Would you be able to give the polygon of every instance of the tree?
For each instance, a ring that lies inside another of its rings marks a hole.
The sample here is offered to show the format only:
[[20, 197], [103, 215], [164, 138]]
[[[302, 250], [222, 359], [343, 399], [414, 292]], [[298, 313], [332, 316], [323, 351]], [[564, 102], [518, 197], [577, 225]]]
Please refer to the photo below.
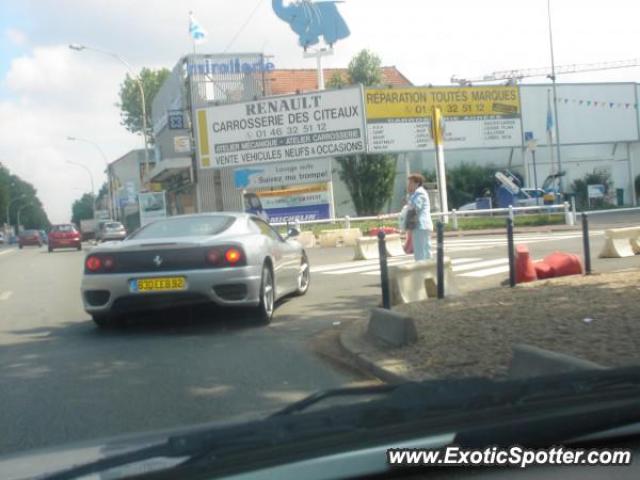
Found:
[[376, 215], [380, 212], [391, 197], [393, 193], [395, 178], [395, 161], [391, 160], [389, 155], [381, 155], [368, 155], [360, 158], [353, 156], [345, 157], [337, 159], [341, 166], [340, 177], [345, 183], [349, 191], [358, 216]]
[[346, 85], [348, 83], [347, 82], [344, 77], [340, 73], [336, 72], [334, 72], [330, 79], [326, 82], [326, 87], [329, 88], [340, 88]]
[[[340, 177], [347, 187], [358, 215], [362, 216], [379, 214], [392, 197], [396, 172], [396, 157], [389, 155], [372, 155], [337, 157], [337, 162], [341, 165]], [[378, 56], [367, 50], [363, 50], [350, 61], [348, 72], [349, 82], [367, 86], [379, 84], [382, 78], [381, 61]], [[344, 80], [340, 76], [340, 81]]]
[[353, 58], [349, 63], [348, 70], [351, 83], [356, 84], [361, 84], [365, 86], [380, 85], [382, 82], [382, 78], [381, 59], [375, 54], [368, 50], [364, 49]]
[[72, 216], [71, 220], [73, 224], [79, 225], [81, 220], [89, 219], [93, 219], [93, 201], [94, 199], [93, 194], [85, 193], [81, 198], [75, 201], [72, 206]]
[[582, 179], [577, 179], [571, 184], [571, 188], [576, 196], [576, 205], [578, 210], [583, 210], [589, 207], [588, 190], [588, 185], [604, 185], [604, 190], [605, 198], [603, 199], [594, 200], [594, 206], [605, 206], [606, 199], [613, 185], [610, 174], [607, 172], [594, 169], [594, 171], [585, 175]]
[[[20, 216], [21, 224], [28, 229], [43, 229], [48, 227], [50, 223], [41, 203], [37, 195], [37, 191], [30, 183], [26, 182], [16, 175], [11, 174], [7, 168], [0, 164], [0, 218], [14, 226], [17, 222], [17, 216], [18, 210], [22, 207]], [[10, 201], [12, 202], [10, 208], [9, 219], [6, 219], [6, 208]]]
[[[128, 74], [127, 74], [124, 81], [121, 85], [119, 94], [120, 102], [117, 106], [121, 109], [121, 123], [129, 131], [133, 133], [142, 133], [142, 111], [140, 91], [137, 81]], [[148, 68], [143, 68], [140, 73], [141, 82], [144, 90], [146, 113], [147, 137], [150, 143], [154, 142], [151, 118], [151, 105], [157, 93], [164, 82], [168, 78], [170, 71], [165, 68], [157, 70], [153, 70]]]

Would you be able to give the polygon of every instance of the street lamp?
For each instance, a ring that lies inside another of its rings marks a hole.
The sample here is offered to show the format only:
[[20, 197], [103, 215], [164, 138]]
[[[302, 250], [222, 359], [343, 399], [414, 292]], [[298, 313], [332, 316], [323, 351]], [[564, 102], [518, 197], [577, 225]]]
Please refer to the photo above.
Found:
[[28, 203], [18, 208], [17, 215], [17, 224], [18, 234], [19, 232], [21, 223], [20, 216], [22, 210], [28, 207], [32, 207], [34, 205], [30, 203]]
[[145, 174], [148, 174], [149, 170], [148, 140], [147, 136], [146, 109], [145, 95], [141, 77], [135, 74], [130, 63], [121, 56], [114, 52], [95, 48], [79, 44], [69, 44], [70, 50], [79, 51], [88, 50], [100, 53], [111, 57], [124, 64], [131, 76], [137, 84], [140, 91], [141, 101], [144, 148], [145, 162]]
[[[108, 209], [110, 218], [115, 218], [114, 214], [115, 210], [113, 203], [114, 203], [113, 193], [112, 189], [111, 170], [109, 162], [104, 152], [97, 143], [89, 140], [75, 137], [71, 136], [67, 136], [67, 140], [72, 141], [78, 141], [87, 143], [91, 145], [96, 148], [102, 157], [106, 165], [107, 171], [108, 194], [109, 196]], [[95, 202], [94, 204], [94, 217], [95, 215]], [[95, 200], [95, 194], [94, 197]]]
[[70, 161], [67, 161], [68, 164], [80, 167], [86, 170], [90, 178], [93, 203], [93, 214], [92, 216], [95, 220], [96, 216], [96, 198], [94, 185], [93, 176], [89, 168], [82, 164]]

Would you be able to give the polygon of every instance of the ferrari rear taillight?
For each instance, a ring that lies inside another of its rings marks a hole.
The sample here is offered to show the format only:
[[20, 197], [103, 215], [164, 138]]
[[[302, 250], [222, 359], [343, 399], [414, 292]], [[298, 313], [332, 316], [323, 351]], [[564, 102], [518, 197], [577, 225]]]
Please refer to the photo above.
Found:
[[233, 265], [237, 264], [242, 258], [242, 254], [241, 253], [238, 249], [234, 248], [229, 248], [225, 253], [225, 258], [227, 262]]
[[88, 270], [95, 273], [95, 272], [99, 271], [102, 266], [102, 261], [99, 256], [92, 255], [86, 258], [85, 265], [87, 269]]
[[209, 249], [206, 253], [206, 262], [217, 267], [223, 267], [242, 266], [246, 265], [246, 259], [243, 251], [240, 247], [232, 246], [220, 246]]
[[85, 261], [85, 267], [89, 272], [94, 273], [106, 272], [114, 270], [115, 266], [115, 260], [112, 256], [104, 255], [98, 255], [94, 254], [89, 256]]

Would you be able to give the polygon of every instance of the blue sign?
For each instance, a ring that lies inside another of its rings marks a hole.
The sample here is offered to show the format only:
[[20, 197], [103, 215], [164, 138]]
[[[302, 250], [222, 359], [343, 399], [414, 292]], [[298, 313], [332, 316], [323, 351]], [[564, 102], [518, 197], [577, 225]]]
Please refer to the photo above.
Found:
[[533, 132], [531, 131], [525, 131], [524, 134], [525, 142], [526, 142], [530, 141], [534, 139]]
[[168, 112], [168, 128], [171, 130], [181, 129], [185, 129], [184, 120], [184, 116], [182, 111], [177, 111], [173, 112]]
[[280, 223], [299, 221], [326, 219], [330, 218], [330, 209], [328, 204], [322, 204], [320, 205], [301, 206], [281, 208], [265, 209], [269, 217], [269, 221], [272, 223]]
[[250, 168], [244, 169], [236, 169], [234, 172], [234, 180], [235, 188], [240, 189], [249, 187], [251, 176], [257, 174], [264, 172], [264, 169]]
[[238, 57], [216, 63], [206, 59], [202, 64], [188, 64], [188, 71], [189, 75], [196, 74], [246, 74], [268, 72], [275, 70], [275, 65], [271, 62], [265, 62], [264, 58], [261, 60], [251, 63], [243, 61]]

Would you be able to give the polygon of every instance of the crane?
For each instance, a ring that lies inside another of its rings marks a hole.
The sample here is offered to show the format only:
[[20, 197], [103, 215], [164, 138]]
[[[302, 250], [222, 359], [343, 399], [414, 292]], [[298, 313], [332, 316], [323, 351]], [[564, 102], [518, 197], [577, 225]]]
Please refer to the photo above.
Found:
[[[506, 80], [508, 84], [514, 84], [524, 78], [545, 76], [551, 78], [551, 67], [544, 67], [540, 68], [516, 69], [509, 70], [496, 71], [484, 76], [469, 79], [459, 78], [454, 75], [451, 78], [451, 83], [457, 83], [462, 86], [468, 86], [477, 83], [500, 81]], [[555, 67], [556, 75], [561, 74], [566, 74], [635, 67], [640, 66], [640, 58], [633, 59], [596, 63], [564, 65]]]

